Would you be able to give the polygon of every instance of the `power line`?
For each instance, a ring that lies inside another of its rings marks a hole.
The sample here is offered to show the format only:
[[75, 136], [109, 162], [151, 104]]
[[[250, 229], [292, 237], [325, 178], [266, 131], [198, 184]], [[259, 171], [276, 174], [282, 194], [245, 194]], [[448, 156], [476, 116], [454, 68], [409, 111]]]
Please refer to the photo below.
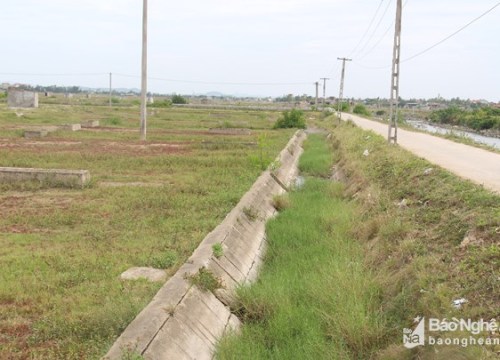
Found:
[[[166, 78], [148, 77], [149, 80], [184, 83], [195, 84], [218, 85], [228, 85], [263, 86], [273, 86], [296, 85], [309, 85], [311, 82], [279, 83], [269, 83], [261, 82], [263, 83], [255, 82], [217, 82], [194, 80], [190, 80], [172, 79]], [[115, 75], [125, 77], [137, 78], [138, 76], [131, 75], [125, 74], [114, 73]]]
[[500, 1], [498, 3], [488, 10], [468, 23], [457, 30], [453, 33], [448, 36], [422, 51], [410, 57], [403, 60], [401, 62], [405, 62], [413, 59], [425, 53], [438, 46], [459, 33], [468, 27], [472, 24], [491, 12], [500, 5]]
[[364, 45], [358, 52], [358, 54], [363, 52], [366, 48], [370, 42], [373, 38], [376, 32], [377, 31], [386, 15], [389, 8], [392, 2], [392, 0], [390, 0], [387, 4], [382, 15], [367, 41], [366, 41]]
[[[311, 82], [275, 82], [277, 83], [269, 82], [219, 82], [213, 81], [191, 80], [186, 80], [165, 78], [153, 77], [147, 77], [148, 80], [183, 83], [195, 84], [218, 85], [232, 85], [265, 86], [277, 86], [300, 85], [309, 85]], [[104, 76], [109, 77], [110, 72], [104, 73], [6, 73], [0, 72], [0, 75], [9, 76], [41, 76], [45, 77], [56, 76]], [[142, 78], [138, 75], [133, 75], [118, 73], [113, 73], [114, 76], [122, 77], [135, 78]]]
[[350, 53], [349, 56], [350, 56], [355, 53], [355, 52], [359, 46], [365, 38], [373, 23], [382, 5], [384, 0], [381, 0], [376, 10], [374, 15], [371, 20], [367, 28], [361, 38], [357, 44]]
[[[382, 41], [387, 35], [392, 28], [394, 28], [394, 21], [392, 21], [385, 31], [375, 44], [366, 52], [357, 58], [360, 60], [364, 59], [366, 56], [375, 50]], [[403, 5], [403, 9], [405, 8], [409, 0], [406, 0], [404, 4]], [[375, 30], [372, 34], [372, 38], [375, 33]], [[360, 51], [361, 53], [364, 49]], [[384, 11], [387, 12], [387, 9]]]
[[0, 75], [11, 76], [96, 76], [109, 75], [109, 73], [0, 73]]
[[[407, 58], [401, 60], [401, 63], [409, 61], [414, 59], [424, 54], [448, 40], [462, 31], [486, 15], [491, 12], [500, 5], [500, 1], [497, 4], [469, 22], [451, 34], [441, 40], [437, 42], [425, 49]], [[386, 69], [391, 67], [389, 66], [377, 66], [373, 67], [371, 66], [367, 66], [356, 61], [352, 61], [357, 65], [364, 68], [369, 69]], [[367, 54], [362, 57], [364, 58]]]

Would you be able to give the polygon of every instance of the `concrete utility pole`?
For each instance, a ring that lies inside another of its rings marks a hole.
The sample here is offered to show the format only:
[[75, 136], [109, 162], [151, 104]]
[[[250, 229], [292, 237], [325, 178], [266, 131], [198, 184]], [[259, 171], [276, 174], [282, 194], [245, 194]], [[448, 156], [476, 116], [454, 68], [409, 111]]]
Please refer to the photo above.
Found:
[[338, 109], [339, 123], [341, 120], [341, 109], [343, 97], [344, 80], [345, 74], [345, 65], [346, 61], [352, 61], [352, 59], [350, 59], [343, 57], [345, 58], [337, 58], [338, 60], [342, 60], [343, 64], [342, 69], [340, 86], [338, 104]]
[[110, 71], [109, 76], [109, 107], [112, 107], [112, 74]]
[[329, 78], [321, 78], [319, 79], [323, 80], [323, 107], [325, 106], [326, 92], [326, 81], [331, 79]]
[[388, 143], [392, 141], [397, 145], [397, 126], [398, 108], [399, 92], [400, 58], [401, 32], [402, 4], [402, 0], [397, 0], [397, 4], [395, 28], [393, 55], [392, 65], [391, 82], [390, 112], [388, 132]]
[[142, 50], [142, 56], [141, 95], [141, 110], [140, 133], [140, 138], [143, 142], [146, 140], [147, 116], [147, 19], [148, 11], [147, 7], [148, 3], [147, 0], [143, 0], [143, 27]]
[[318, 106], [318, 102], [319, 86], [319, 82], [315, 82], [315, 88], [316, 90], [315, 95], [316, 93], [315, 98], [315, 105], [316, 107]]

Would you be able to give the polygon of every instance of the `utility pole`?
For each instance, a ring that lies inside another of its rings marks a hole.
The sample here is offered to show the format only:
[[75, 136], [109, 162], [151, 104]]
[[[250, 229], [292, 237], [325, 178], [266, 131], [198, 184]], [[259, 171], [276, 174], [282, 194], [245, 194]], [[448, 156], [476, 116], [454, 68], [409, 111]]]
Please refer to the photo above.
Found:
[[398, 107], [399, 94], [400, 62], [401, 29], [402, 7], [402, 0], [397, 0], [397, 4], [395, 28], [393, 55], [392, 65], [391, 82], [390, 112], [388, 131], [388, 143], [392, 141], [397, 145], [397, 129]]
[[109, 76], [109, 107], [112, 107], [112, 74], [110, 71]]
[[315, 105], [317, 108], [318, 104], [318, 100], [319, 86], [319, 82], [315, 82], [315, 88], [316, 90], [315, 95], [316, 93], [315, 98]]
[[142, 63], [141, 86], [141, 109], [140, 132], [140, 139], [145, 142], [146, 136], [147, 108], [147, 49], [147, 26], [148, 4], [147, 0], [143, 0], [143, 26], [142, 49]]
[[339, 94], [338, 105], [338, 109], [339, 123], [341, 120], [341, 113], [342, 107], [341, 109], [343, 97], [344, 80], [345, 74], [345, 65], [346, 61], [352, 61], [352, 59], [350, 59], [343, 57], [345, 58], [337, 58], [338, 60], [342, 60], [343, 63], [342, 68], [341, 78]]
[[321, 78], [319, 79], [323, 80], [323, 107], [325, 107], [326, 91], [326, 81], [331, 79], [329, 78]]

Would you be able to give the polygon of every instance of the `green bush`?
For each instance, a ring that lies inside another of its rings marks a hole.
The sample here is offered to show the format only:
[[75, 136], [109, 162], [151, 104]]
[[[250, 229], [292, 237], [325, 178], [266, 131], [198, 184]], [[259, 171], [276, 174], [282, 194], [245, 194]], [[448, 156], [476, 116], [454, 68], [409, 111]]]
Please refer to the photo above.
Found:
[[358, 104], [354, 106], [353, 113], [366, 116], [371, 116], [371, 114], [369, 110], [362, 104]]
[[174, 95], [171, 100], [173, 104], [186, 104], [188, 103], [187, 99], [180, 95]]
[[462, 110], [456, 107], [448, 107], [450, 108], [435, 111], [431, 113], [430, 120], [437, 123], [455, 125], [459, 125], [471, 128], [475, 130], [482, 130], [494, 128], [500, 129], [500, 109], [496, 109], [491, 107], [484, 107], [475, 109], [471, 111]]
[[[340, 111], [343, 112], [349, 112], [350, 110], [350, 106], [348, 102], [342, 102], [340, 105]], [[338, 109], [338, 104], [335, 105], [336, 109]]]
[[283, 128], [298, 128], [305, 129], [306, 127], [304, 115], [303, 111], [297, 109], [293, 109], [290, 111], [285, 111], [282, 113], [282, 117], [279, 118], [274, 125], [274, 129]]

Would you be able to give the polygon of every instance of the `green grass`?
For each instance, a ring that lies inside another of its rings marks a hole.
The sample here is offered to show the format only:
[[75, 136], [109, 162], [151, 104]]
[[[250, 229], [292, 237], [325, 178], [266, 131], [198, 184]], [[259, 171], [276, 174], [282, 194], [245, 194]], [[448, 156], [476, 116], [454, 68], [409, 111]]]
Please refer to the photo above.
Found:
[[[72, 106], [42, 105], [40, 109], [25, 111], [23, 117], [17, 117], [14, 112], [0, 104], [0, 166], [82, 169], [89, 169], [93, 184], [85, 190], [53, 188], [32, 184], [0, 185], [0, 264], [0, 358], [96, 359], [101, 357], [124, 328], [150, 300], [160, 285], [144, 281], [121, 282], [118, 275], [132, 266], [151, 266], [164, 269], [171, 275], [186, 260], [204, 237], [219, 223], [250, 187], [261, 171], [260, 165], [253, 163], [252, 157], [262, 154], [271, 159], [285, 146], [294, 130], [271, 130], [276, 115], [266, 112], [228, 111], [217, 110], [217, 118], [207, 111], [184, 109], [158, 109], [149, 119], [148, 143], [138, 141], [138, 107]], [[51, 125], [118, 118], [122, 124], [90, 131], [73, 132], [59, 131], [39, 140], [25, 140], [19, 130], [26, 126], [46, 124]], [[244, 121], [253, 127], [251, 135], [212, 135], [207, 130], [219, 123], [221, 116], [235, 123]], [[266, 143], [259, 147], [255, 144], [266, 133]]]
[[224, 254], [224, 250], [221, 243], [215, 243], [217, 244], [213, 244], [212, 247], [213, 255], [217, 258], [219, 258], [223, 256]]
[[300, 157], [299, 164], [299, 170], [303, 173], [314, 176], [323, 177], [329, 177], [331, 174], [333, 158], [333, 153], [331, 150], [331, 144], [325, 141], [323, 136], [314, 134], [309, 136], [304, 145], [305, 153]]
[[210, 291], [212, 292], [219, 288], [222, 288], [222, 283], [220, 279], [214, 276], [212, 272], [204, 267], [201, 267], [196, 274], [189, 277], [190, 282], [204, 291]]
[[[371, 271], [364, 266], [363, 247], [351, 237], [357, 205], [343, 200], [343, 188], [341, 184], [313, 177], [308, 177], [304, 188], [290, 194], [290, 206], [267, 224], [268, 251], [260, 278], [254, 286], [241, 288], [238, 292], [239, 301], [234, 310], [244, 321], [241, 335], [227, 337], [220, 343], [217, 354], [218, 359], [320, 359], [369, 358], [375, 345], [384, 337], [384, 320], [377, 311], [379, 304], [380, 290]], [[330, 152], [323, 136], [311, 136], [303, 156], [307, 159]], [[324, 175], [325, 169], [331, 167], [331, 163], [326, 166], [324, 160], [315, 162], [307, 160], [307, 173]]]

